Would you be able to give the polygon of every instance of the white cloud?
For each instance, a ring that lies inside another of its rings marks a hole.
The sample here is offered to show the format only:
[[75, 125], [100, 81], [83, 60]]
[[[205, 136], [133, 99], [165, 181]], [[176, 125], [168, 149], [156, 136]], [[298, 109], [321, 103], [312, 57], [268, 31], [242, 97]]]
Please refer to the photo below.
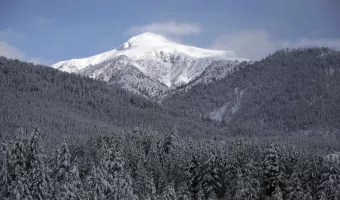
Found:
[[42, 64], [49, 65], [53, 63], [53, 61], [45, 60], [42, 59], [37, 57], [27, 57], [24, 52], [10, 45], [6, 42], [4, 41], [0, 41], [0, 56], [3, 56], [12, 59], [18, 59], [24, 61], [31, 62], [35, 64]]
[[277, 50], [284, 48], [312, 47], [329, 47], [335, 49], [340, 50], [340, 38], [304, 38], [297, 40], [276, 40], [271, 37], [269, 33], [264, 30], [248, 30], [244, 31], [240, 31], [228, 34], [222, 35], [216, 38], [212, 48], [217, 49], [231, 50], [239, 57], [248, 58], [254, 60], [258, 60], [263, 58], [269, 54], [274, 52]]
[[8, 58], [15, 59], [23, 59], [25, 58], [25, 54], [23, 52], [16, 48], [12, 46], [11, 46], [5, 42], [4, 41], [0, 41], [0, 56], [4, 56]]
[[152, 23], [140, 26], [135, 26], [131, 27], [128, 31], [128, 33], [133, 35], [145, 32], [151, 32], [161, 34], [167, 36], [175, 36], [196, 35], [200, 34], [202, 31], [202, 27], [200, 24], [196, 23], [179, 23], [175, 21], [168, 21], [170, 22], [160, 23]]

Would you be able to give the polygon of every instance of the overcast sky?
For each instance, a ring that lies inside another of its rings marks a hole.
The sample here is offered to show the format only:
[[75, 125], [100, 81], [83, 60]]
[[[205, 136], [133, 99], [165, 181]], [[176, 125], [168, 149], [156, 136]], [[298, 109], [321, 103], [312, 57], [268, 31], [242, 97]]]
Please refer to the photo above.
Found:
[[278, 49], [292, 47], [326, 46], [340, 50], [340, 0], [334, 0], [227, 0], [173, 0], [169, 1], [157, 0], [127, 0], [121, 1], [81, 0], [57, 0], [53, 1], [39, 0], [0, 0], [0, 55], [48, 65], [63, 60], [86, 57], [116, 48], [133, 36], [143, 32], [151, 32], [158, 33], [174, 41], [204, 48], [232, 50], [239, 57], [247, 58], [255, 60], [260, 59]]

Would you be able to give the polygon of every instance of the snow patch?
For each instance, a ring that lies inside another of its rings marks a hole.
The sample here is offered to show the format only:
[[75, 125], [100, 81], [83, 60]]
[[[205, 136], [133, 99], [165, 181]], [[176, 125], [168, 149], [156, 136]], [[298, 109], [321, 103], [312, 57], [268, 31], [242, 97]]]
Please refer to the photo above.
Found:
[[229, 122], [232, 118], [232, 116], [236, 114], [239, 110], [241, 106], [241, 100], [243, 96], [244, 92], [244, 90], [239, 91], [238, 87], [237, 87], [234, 89], [234, 93], [236, 98], [234, 102], [230, 101], [225, 104], [221, 107], [213, 111], [209, 114], [210, 119], [221, 122], [224, 121], [225, 121]]
[[217, 109], [210, 113], [210, 119], [221, 122], [224, 120], [225, 114], [227, 110], [227, 105], [228, 107], [229, 103], [228, 101], [225, 105], [220, 108]]

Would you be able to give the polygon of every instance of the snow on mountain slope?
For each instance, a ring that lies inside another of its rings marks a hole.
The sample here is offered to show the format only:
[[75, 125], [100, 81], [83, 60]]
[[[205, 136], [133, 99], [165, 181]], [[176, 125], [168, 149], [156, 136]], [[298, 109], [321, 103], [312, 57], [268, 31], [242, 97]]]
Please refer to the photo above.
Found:
[[235, 95], [233, 100], [226, 103], [221, 107], [216, 109], [209, 114], [209, 118], [213, 120], [221, 122], [225, 120], [225, 121], [229, 122], [232, 118], [239, 110], [241, 106], [241, 101], [243, 97], [244, 91], [245, 90], [240, 90], [240, 92], [238, 87], [237, 86], [234, 90]]
[[140, 71], [136, 66], [132, 64], [133, 62], [131, 59], [124, 55], [102, 62], [99, 64], [83, 69], [79, 74], [104, 81], [108, 82], [111, 84], [117, 84], [123, 88], [136, 93], [143, 96], [148, 97], [153, 97], [157, 96], [161, 93], [163, 93], [168, 89], [167, 86], [157, 81], [150, 78]]
[[185, 92], [189, 90], [196, 85], [201, 84], [207, 84], [224, 78], [230, 75], [241, 68], [242, 68], [254, 62], [249, 61], [245, 61], [239, 62], [237, 59], [236, 61], [232, 60], [214, 60], [210, 65], [206, 66], [203, 72], [198, 76], [189, 82], [189, 83], [179, 87], [171, 89], [165, 92], [159, 99], [161, 100], [175, 92]]
[[178, 44], [170, 41], [159, 35], [151, 33], [143, 33], [130, 39], [118, 48], [110, 51], [86, 58], [78, 59], [73, 59], [56, 63], [52, 67], [66, 72], [79, 74], [106, 81], [112, 83], [120, 84], [124, 88], [129, 90], [142, 92], [153, 97], [168, 90], [173, 89], [179, 86], [184, 85], [201, 75], [206, 68], [215, 61], [219, 60], [242, 61], [247, 60], [235, 57], [232, 51], [211, 50]]

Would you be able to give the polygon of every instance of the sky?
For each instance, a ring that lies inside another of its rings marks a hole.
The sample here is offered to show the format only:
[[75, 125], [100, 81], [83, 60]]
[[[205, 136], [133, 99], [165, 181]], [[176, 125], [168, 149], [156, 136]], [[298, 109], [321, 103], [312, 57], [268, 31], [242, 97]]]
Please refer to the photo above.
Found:
[[62, 60], [86, 57], [117, 48], [130, 38], [143, 32], [151, 32], [160, 34], [172, 41], [197, 47], [213, 49], [231, 50], [239, 57], [258, 60], [279, 49], [286, 48], [326, 46], [340, 51], [340, 0], [211, 0], [173, 0], [169, 1], [157, 0], [121, 0], [106, 1], [102, 0], [57, 0], [53, 1], [39, 0], [0, 0], [0, 55], [41, 64], [50, 65]]

